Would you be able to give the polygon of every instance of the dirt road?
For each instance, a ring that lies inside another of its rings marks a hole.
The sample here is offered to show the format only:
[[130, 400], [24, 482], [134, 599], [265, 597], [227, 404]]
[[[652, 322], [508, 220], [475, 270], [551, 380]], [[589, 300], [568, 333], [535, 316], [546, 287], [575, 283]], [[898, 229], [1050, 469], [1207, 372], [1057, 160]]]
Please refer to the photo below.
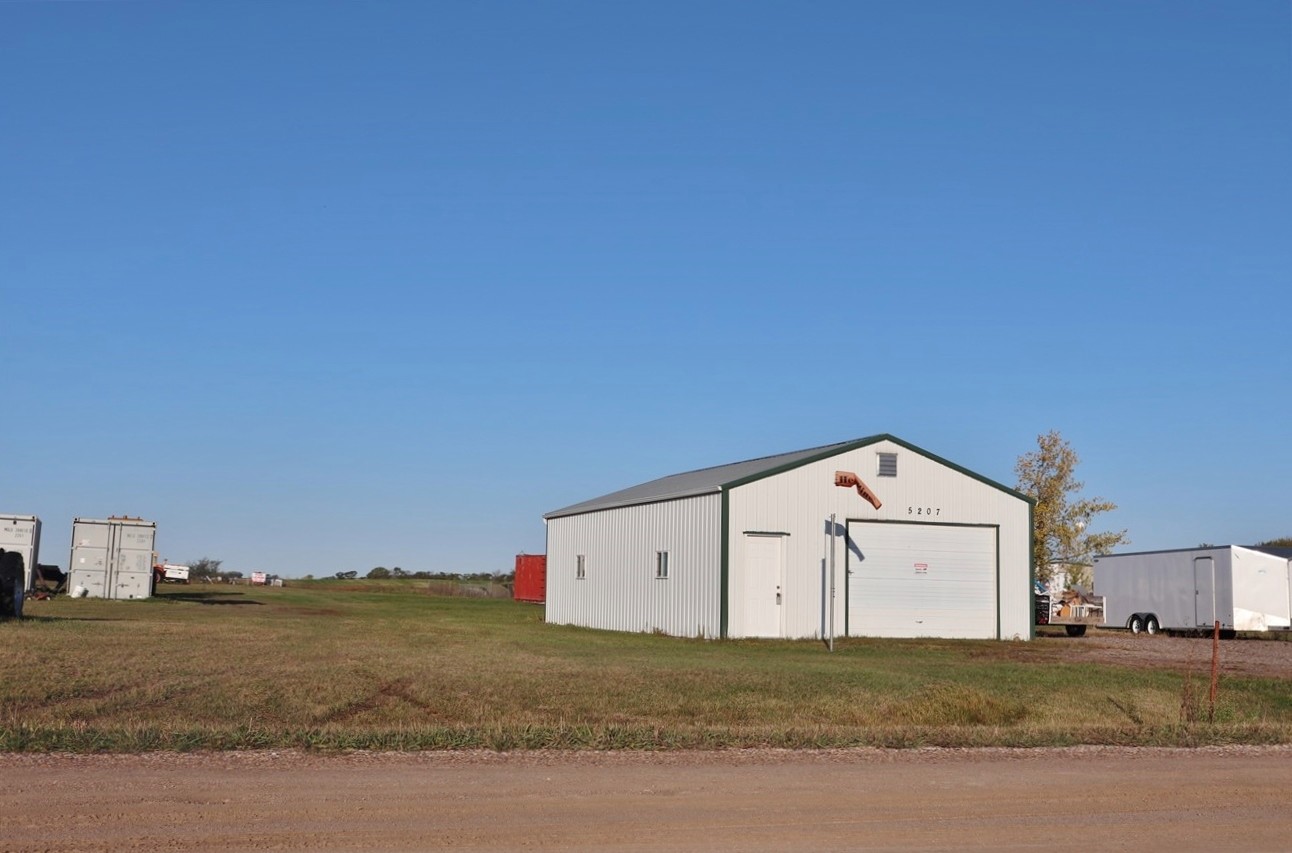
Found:
[[462, 753], [311, 755], [266, 752], [201, 755], [89, 756], [0, 755], [0, 850], [9, 851], [169, 850], [612, 850], [777, 851], [997, 849], [1292, 850], [1292, 787], [1286, 782], [1292, 747], [1183, 750], [1084, 748], [1061, 750], [854, 750], [802, 753], [757, 750], [715, 753]]

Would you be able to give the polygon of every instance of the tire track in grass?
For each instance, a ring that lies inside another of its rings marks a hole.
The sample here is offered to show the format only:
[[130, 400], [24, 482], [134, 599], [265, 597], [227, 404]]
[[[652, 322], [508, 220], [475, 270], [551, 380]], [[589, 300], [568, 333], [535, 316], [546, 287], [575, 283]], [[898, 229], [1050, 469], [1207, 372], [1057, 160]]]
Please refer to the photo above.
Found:
[[407, 704], [428, 715], [438, 722], [443, 722], [442, 715], [434, 709], [431, 704], [412, 693], [407, 679], [381, 682], [377, 688], [365, 696], [314, 717], [313, 721], [317, 726], [346, 721], [366, 713], [400, 702]]

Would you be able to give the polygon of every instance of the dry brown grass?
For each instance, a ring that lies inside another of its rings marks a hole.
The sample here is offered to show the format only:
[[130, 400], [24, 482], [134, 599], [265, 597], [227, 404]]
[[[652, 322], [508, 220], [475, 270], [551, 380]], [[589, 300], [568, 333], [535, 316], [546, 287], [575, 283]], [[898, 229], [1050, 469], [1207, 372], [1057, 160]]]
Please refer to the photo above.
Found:
[[710, 746], [969, 745], [1054, 745], [1088, 743], [1292, 742], [1292, 694], [1285, 679], [1228, 679], [1214, 725], [1181, 719], [1181, 675], [1094, 664], [1067, 664], [1055, 643], [843, 640], [831, 656], [816, 642], [701, 641], [545, 626], [541, 607], [499, 600], [428, 596], [423, 581], [372, 584], [320, 582], [265, 589], [168, 588], [152, 602], [64, 600], [29, 605], [27, 621], [0, 625], [0, 646], [17, 651], [0, 659], [0, 749], [130, 750], [296, 746], [327, 748], [561, 747], [654, 748]]

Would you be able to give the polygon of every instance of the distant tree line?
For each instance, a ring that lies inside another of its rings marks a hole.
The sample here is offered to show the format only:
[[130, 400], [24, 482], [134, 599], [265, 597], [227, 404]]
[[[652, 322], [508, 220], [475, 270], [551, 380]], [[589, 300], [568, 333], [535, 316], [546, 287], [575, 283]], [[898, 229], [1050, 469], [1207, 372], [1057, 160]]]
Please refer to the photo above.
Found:
[[[245, 577], [244, 572], [233, 570], [221, 570], [222, 560], [205, 557], [185, 563], [189, 568], [189, 575], [190, 581], [235, 582]], [[266, 579], [270, 581], [280, 578], [278, 574], [266, 574]]]
[[[369, 579], [391, 579], [402, 578], [426, 580], [455, 580], [504, 582], [512, 577], [512, 573], [464, 573], [420, 571], [410, 572], [399, 567], [389, 568], [378, 566], [371, 569], [365, 577]], [[354, 573], [338, 573], [352, 576]]]
[[204, 557], [199, 560], [188, 561], [190, 581], [211, 580], [227, 581], [241, 579], [244, 575], [239, 571], [221, 571], [222, 560]]

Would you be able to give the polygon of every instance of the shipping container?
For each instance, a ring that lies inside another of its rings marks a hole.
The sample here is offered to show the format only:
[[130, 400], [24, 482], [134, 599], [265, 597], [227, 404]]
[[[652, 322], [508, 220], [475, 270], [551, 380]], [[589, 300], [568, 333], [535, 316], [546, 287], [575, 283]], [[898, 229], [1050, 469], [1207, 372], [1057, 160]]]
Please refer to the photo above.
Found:
[[153, 589], [153, 573], [156, 523], [138, 518], [113, 517], [102, 520], [78, 518], [74, 520], [67, 586], [73, 594], [113, 599], [141, 599], [150, 597]]
[[515, 559], [513, 594], [514, 600], [535, 603], [544, 603], [546, 599], [546, 555], [537, 555], [519, 554]]
[[38, 559], [41, 524], [39, 518], [33, 515], [18, 515], [11, 514], [0, 516], [0, 548], [7, 552], [11, 551], [19, 553], [22, 557], [24, 568], [23, 590], [31, 590]]

